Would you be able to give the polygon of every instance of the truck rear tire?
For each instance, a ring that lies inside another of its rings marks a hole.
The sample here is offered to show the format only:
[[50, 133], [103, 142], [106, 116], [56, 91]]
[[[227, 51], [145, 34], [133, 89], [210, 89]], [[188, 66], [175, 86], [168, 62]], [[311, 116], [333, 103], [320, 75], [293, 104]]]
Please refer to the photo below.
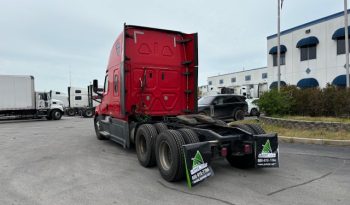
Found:
[[157, 135], [157, 131], [155, 127], [153, 125], [149, 124], [143, 124], [138, 128], [136, 133], [135, 144], [137, 156], [139, 161], [142, 166], [146, 167], [150, 167], [156, 165], [155, 148], [155, 143]]
[[87, 118], [89, 118], [93, 117], [94, 114], [92, 109], [88, 109], [84, 110], [83, 116]]
[[176, 131], [178, 131], [182, 134], [183, 140], [184, 138], [185, 144], [187, 144], [198, 143], [199, 141], [198, 135], [192, 130], [187, 128], [182, 128], [178, 130]]
[[249, 133], [254, 134], [255, 132], [255, 131], [245, 124], [236, 124], [231, 127], [236, 127], [245, 131]]
[[75, 110], [71, 108], [66, 111], [66, 112], [68, 116], [75, 116]]
[[159, 134], [164, 131], [168, 130], [168, 128], [166, 124], [160, 122], [158, 123], [153, 124], [156, 129], [158, 134]]
[[253, 133], [257, 135], [262, 134], [266, 134], [266, 133], [262, 127], [260, 125], [256, 124], [247, 124], [245, 125], [249, 127], [255, 132]]
[[58, 110], [52, 110], [51, 113], [51, 118], [54, 120], [60, 120], [62, 116], [62, 112]]
[[221, 120], [216, 120], [215, 123], [217, 125], [223, 126], [227, 126], [227, 123]]
[[170, 181], [178, 181], [182, 179], [185, 171], [184, 167], [183, 146], [185, 142], [179, 131], [173, 130], [167, 130], [158, 135], [156, 142], [156, 158], [158, 167], [161, 175], [165, 180]]

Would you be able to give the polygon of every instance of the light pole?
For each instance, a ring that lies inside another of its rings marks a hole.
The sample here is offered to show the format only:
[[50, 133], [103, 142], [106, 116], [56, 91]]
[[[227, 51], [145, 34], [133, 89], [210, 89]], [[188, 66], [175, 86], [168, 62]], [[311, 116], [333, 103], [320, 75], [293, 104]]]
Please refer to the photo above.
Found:
[[344, 20], [345, 38], [345, 43], [346, 61], [346, 87], [349, 88], [350, 88], [349, 77], [349, 45], [348, 22], [347, 2], [347, 1], [348, 0], [344, 0]]
[[280, 83], [281, 79], [280, 60], [280, 15], [281, 3], [280, 1], [282, 0], [278, 0], [278, 21], [277, 25], [278, 29], [277, 36], [277, 60], [278, 72], [277, 76], [278, 74], [278, 81], [277, 85], [278, 91], [280, 91], [280, 87], [281, 87]]

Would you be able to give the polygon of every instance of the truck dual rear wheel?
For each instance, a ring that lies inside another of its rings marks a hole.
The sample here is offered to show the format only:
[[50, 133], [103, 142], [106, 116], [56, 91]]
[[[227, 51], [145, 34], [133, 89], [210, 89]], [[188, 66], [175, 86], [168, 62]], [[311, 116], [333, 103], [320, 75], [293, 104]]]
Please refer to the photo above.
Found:
[[154, 148], [155, 150], [155, 142], [157, 135], [157, 131], [155, 127], [153, 125], [149, 124], [143, 124], [137, 129], [135, 143], [136, 151], [138, 159], [141, 165], [145, 167], [150, 167], [156, 165], [156, 160], [155, 153]]
[[75, 114], [75, 110], [73, 109], [68, 109], [66, 112], [68, 116], [74, 116]]
[[165, 180], [170, 181], [178, 181], [182, 179], [185, 171], [184, 168], [183, 146], [185, 142], [179, 131], [173, 130], [168, 130], [159, 134], [157, 138], [155, 147], [157, 164], [161, 175]]
[[187, 144], [198, 143], [199, 141], [199, 139], [197, 135], [193, 130], [186, 128], [182, 128], [178, 130], [182, 135], [182, 136], [184, 140], [186, 145]]
[[259, 135], [260, 134], [266, 134], [266, 133], [262, 127], [260, 125], [256, 124], [247, 124], [246, 126], [250, 127], [254, 132], [253, 134]]
[[166, 124], [160, 122], [158, 123], [153, 124], [156, 129], [158, 134], [159, 134], [164, 131], [168, 130], [168, 128]]
[[236, 124], [231, 127], [235, 127], [243, 130], [251, 134], [254, 134], [254, 130], [250, 128], [250, 127], [245, 124]]
[[93, 117], [94, 114], [92, 109], [87, 109], [85, 110], [84, 111], [83, 116], [89, 118]]
[[221, 120], [216, 120], [215, 123], [216, 125], [225, 126], [226, 128], [227, 124], [227, 123]]

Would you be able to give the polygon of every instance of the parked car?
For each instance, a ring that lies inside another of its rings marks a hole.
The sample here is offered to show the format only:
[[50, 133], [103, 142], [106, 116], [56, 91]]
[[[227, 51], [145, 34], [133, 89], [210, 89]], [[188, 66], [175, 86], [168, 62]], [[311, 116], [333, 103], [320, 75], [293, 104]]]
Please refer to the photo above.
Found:
[[218, 94], [220, 95], [202, 97], [198, 102], [198, 113], [201, 114], [207, 115], [215, 118], [226, 119], [243, 120], [246, 112], [248, 111], [248, 106], [246, 101], [246, 97], [240, 95], [228, 94]]
[[246, 99], [247, 105], [248, 105], [248, 109], [247, 114], [250, 116], [260, 116], [260, 113], [259, 108], [255, 102], [257, 102], [255, 101], [259, 99], [257, 98], [248, 98], [250, 99]]

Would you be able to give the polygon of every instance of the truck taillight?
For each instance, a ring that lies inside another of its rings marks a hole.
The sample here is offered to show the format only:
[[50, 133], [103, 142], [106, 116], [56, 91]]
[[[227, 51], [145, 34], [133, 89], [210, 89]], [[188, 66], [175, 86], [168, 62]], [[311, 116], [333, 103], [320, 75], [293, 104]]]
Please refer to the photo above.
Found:
[[249, 154], [252, 153], [252, 146], [249, 144], [245, 144], [244, 147], [244, 152], [245, 154]]
[[226, 157], [228, 152], [226, 147], [222, 147], [224, 148], [221, 148], [221, 156]]

